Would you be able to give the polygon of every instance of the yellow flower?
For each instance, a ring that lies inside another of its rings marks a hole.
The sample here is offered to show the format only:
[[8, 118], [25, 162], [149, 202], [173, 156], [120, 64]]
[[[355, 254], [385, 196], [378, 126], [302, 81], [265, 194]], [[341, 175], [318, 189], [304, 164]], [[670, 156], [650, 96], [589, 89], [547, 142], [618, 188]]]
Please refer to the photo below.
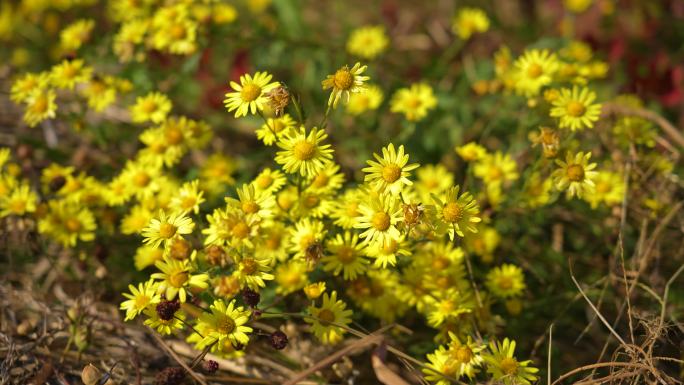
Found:
[[242, 187], [237, 189], [238, 199], [230, 198], [224, 198], [228, 206], [240, 211], [246, 216], [253, 216], [259, 219], [267, 219], [273, 216], [273, 209], [275, 206], [275, 197], [270, 193], [258, 190], [251, 184], [244, 184]]
[[597, 208], [600, 203], [603, 203], [608, 206], [614, 206], [622, 204], [625, 194], [625, 187], [624, 178], [620, 173], [605, 171], [599, 171], [594, 179], [595, 187], [593, 193], [585, 195], [584, 199], [589, 202], [592, 208]]
[[303, 290], [308, 299], [313, 300], [314, 300], [320, 297], [326, 290], [326, 286], [325, 282], [318, 282], [307, 285], [303, 289]]
[[327, 134], [322, 130], [315, 127], [307, 134], [305, 127], [303, 125], [298, 131], [293, 130], [282, 138], [277, 144], [282, 150], [276, 154], [275, 161], [279, 164], [283, 165], [283, 169], [289, 173], [298, 173], [303, 176], [308, 177], [313, 177], [325, 168], [331, 162], [333, 150], [329, 144], [321, 144], [321, 142], [327, 138]]
[[156, 123], [162, 123], [173, 106], [167, 96], [158, 92], [152, 92], [143, 97], [137, 97], [136, 103], [130, 108], [131, 112], [132, 121], [136, 123], [143, 123], [149, 121]]
[[552, 180], [548, 178], [542, 179], [540, 173], [534, 172], [527, 177], [525, 181], [524, 193], [526, 198], [524, 203], [529, 207], [533, 208], [542, 206], [548, 203], [551, 199], [550, 193], [553, 186]]
[[322, 222], [306, 218], [295, 223], [294, 227], [290, 229], [290, 245], [289, 250], [293, 253], [295, 258], [307, 259], [309, 256], [310, 249], [316, 245], [321, 245], [326, 235], [326, 231]]
[[595, 189], [594, 179], [596, 178], [597, 172], [593, 171], [596, 167], [596, 163], [588, 163], [591, 156], [591, 152], [579, 152], [573, 155], [568, 151], [565, 161], [557, 159], [556, 162], [559, 168], [553, 172], [551, 176], [558, 190], [567, 190], [567, 197], [570, 198], [574, 196], [581, 198], [587, 193], [593, 193]]
[[489, 28], [490, 23], [488, 17], [482, 10], [477, 8], [466, 7], [459, 10], [453, 21], [452, 29], [462, 40], [467, 40], [475, 33], [479, 33], [486, 32]]
[[60, 38], [61, 48], [66, 51], [74, 51], [79, 49], [83, 43], [85, 43], [90, 37], [91, 32], [95, 25], [94, 21], [90, 19], [82, 19], [74, 22], [62, 30], [60, 34]]
[[49, 74], [45, 72], [39, 73], [27, 73], [14, 81], [11, 88], [10, 95], [11, 100], [17, 103], [25, 102], [29, 96], [37, 90], [45, 90], [49, 83], [50, 78]]
[[235, 183], [233, 176], [235, 172], [236, 166], [234, 159], [226, 155], [219, 153], [214, 153], [207, 158], [200, 171], [200, 177], [202, 189], [208, 192], [208, 194], [217, 194], [224, 191], [226, 187]]
[[362, 274], [367, 268], [368, 261], [363, 254], [365, 249], [364, 245], [359, 243], [358, 235], [346, 231], [344, 234], [337, 234], [336, 238], [330, 240], [325, 244], [330, 254], [322, 259], [323, 269], [327, 272], [331, 271], [336, 277], [342, 271], [344, 280], [354, 280], [358, 274]]
[[474, 174], [488, 184], [495, 184], [502, 185], [503, 183], [513, 181], [518, 179], [517, 165], [516, 163], [509, 154], [504, 154], [499, 151], [494, 154], [483, 156], [475, 165], [474, 170]]
[[472, 293], [468, 291], [461, 291], [453, 287], [446, 290], [433, 291], [431, 295], [426, 298], [426, 308], [428, 319], [428, 324], [432, 327], [436, 328], [448, 321], [452, 320], [463, 314], [471, 313], [475, 305], [473, 298]]
[[121, 224], [121, 232], [124, 234], [136, 234], [141, 232], [145, 229], [155, 215], [150, 210], [142, 205], [137, 205], [132, 207], [127, 215], [122, 219]]
[[374, 258], [374, 267], [379, 268], [386, 268], [388, 264], [391, 266], [395, 266], [397, 262], [397, 257], [400, 255], [407, 256], [411, 254], [410, 249], [410, 245], [403, 235], [395, 239], [391, 239], [387, 240], [383, 243], [377, 242], [370, 244], [366, 250], [366, 252], [370, 257]]
[[569, 128], [573, 131], [593, 127], [593, 122], [598, 121], [601, 111], [601, 104], [592, 104], [596, 98], [596, 94], [585, 87], [579, 88], [575, 86], [572, 90], [564, 88], [560, 90], [560, 95], [552, 103], [553, 107], [550, 112], [550, 117], [558, 117], [560, 120], [559, 127], [564, 128]]
[[270, 146], [278, 141], [287, 133], [296, 126], [296, 123], [289, 114], [285, 114], [280, 117], [272, 118], [268, 118], [266, 122], [256, 131], [257, 139], [262, 140], [265, 145]]
[[373, 59], [385, 51], [389, 42], [385, 32], [385, 28], [380, 25], [375, 26], [365, 26], [352, 31], [346, 45], [348, 53], [369, 60]]
[[504, 264], [490, 270], [487, 275], [486, 285], [489, 290], [494, 296], [504, 299], [521, 295], [525, 288], [524, 275], [522, 270], [520, 267], [510, 264]]
[[384, 98], [382, 90], [379, 86], [372, 84], [368, 84], [364, 92], [356, 93], [351, 94], [348, 104], [346, 106], [347, 112], [353, 115], [359, 115], [367, 111], [376, 110], [381, 105]]
[[51, 84], [58, 88], [73, 89], [76, 84], [88, 82], [91, 78], [92, 74], [92, 68], [84, 66], [84, 61], [80, 59], [74, 60], [65, 60], [59, 64], [52, 67], [50, 74], [50, 80]]
[[199, 189], [199, 180], [195, 180], [184, 183], [176, 196], [171, 200], [171, 207], [182, 212], [193, 212], [198, 215], [200, 206], [205, 200], [203, 197], [204, 192]]
[[463, 343], [453, 332], [448, 332], [450, 340], [448, 347], [441, 346], [433, 353], [427, 356], [429, 361], [428, 368], [422, 369], [426, 375], [426, 379], [437, 382], [439, 384], [449, 385], [451, 382], [442, 375], [458, 378], [465, 375], [472, 380], [478, 372], [477, 367], [483, 365], [483, 360], [481, 353], [487, 346], [476, 342], [469, 335]]
[[453, 174], [448, 171], [444, 166], [440, 164], [434, 165], [426, 165], [422, 167], [416, 172], [417, 180], [415, 187], [416, 191], [422, 202], [429, 202], [432, 194], [438, 195], [438, 196], [445, 192], [448, 188], [452, 186], [454, 178]]
[[517, 73], [517, 80], [515, 86], [518, 92], [528, 97], [536, 96], [540, 91], [542, 87], [551, 83], [554, 75], [558, 69], [559, 63], [556, 55], [547, 50], [532, 49], [527, 51], [519, 58], [514, 63]]
[[116, 101], [117, 89], [113, 83], [114, 79], [110, 77], [105, 77], [104, 79], [96, 78], [90, 79], [80, 93], [85, 96], [87, 99], [88, 106], [95, 111], [100, 112]]
[[275, 281], [277, 284], [276, 293], [285, 295], [292, 293], [305, 287], [308, 281], [307, 274], [307, 264], [301, 261], [292, 260], [278, 265], [275, 271]]
[[194, 224], [191, 219], [186, 216], [184, 212], [172, 212], [169, 216], [161, 209], [157, 217], [152, 218], [148, 226], [144, 229], [142, 233], [145, 243], [153, 247], [158, 247], [163, 243], [167, 247], [173, 239], [183, 235], [192, 233], [194, 228]]
[[505, 385], [529, 385], [536, 382], [538, 378], [535, 374], [539, 369], [528, 366], [531, 362], [530, 360], [524, 361], [519, 361], [514, 357], [514, 353], [516, 345], [515, 341], [505, 338], [502, 343], [495, 341], [491, 341], [489, 345], [490, 352], [482, 355], [487, 365], [487, 371], [492, 375], [494, 380], [499, 381]]
[[345, 229], [352, 229], [356, 223], [357, 219], [361, 214], [359, 209], [363, 196], [360, 190], [350, 189], [344, 192], [341, 197], [333, 202], [333, 208], [331, 215], [335, 220], [335, 224]]
[[269, 259], [243, 256], [237, 259], [237, 268], [236, 275], [242, 288], [246, 286], [253, 290], [258, 290], [261, 288], [265, 287], [265, 280], [273, 280], [274, 276], [267, 272], [271, 270], [270, 264], [271, 260]]
[[174, 317], [168, 320], [161, 319], [156, 311], [155, 307], [149, 306], [144, 310], [144, 314], [148, 317], [143, 323], [163, 335], [169, 335], [178, 330], [182, 330], [184, 327], [185, 314], [181, 311], [177, 311], [174, 315]]
[[592, 5], [594, 0], [563, 0], [563, 5], [564, 3], [565, 8], [574, 13], [582, 13]]
[[305, 321], [311, 324], [311, 330], [318, 339], [325, 344], [335, 344], [340, 342], [345, 331], [341, 326], [345, 327], [351, 323], [352, 310], [346, 310], [346, 304], [341, 300], [337, 300], [337, 292], [333, 291], [329, 296], [327, 293], [323, 295], [323, 302], [321, 307], [309, 306], [307, 310], [311, 317], [306, 317]]
[[254, 187], [256, 191], [260, 191], [271, 194], [275, 193], [281, 189], [285, 185], [287, 181], [283, 173], [278, 170], [273, 170], [269, 168], [266, 168], [259, 173], [259, 174], [251, 183]]
[[479, 206], [470, 193], [466, 192], [459, 194], [460, 190], [460, 186], [454, 186], [447, 190], [444, 201], [433, 194], [433, 200], [435, 204], [432, 208], [433, 214], [437, 219], [442, 227], [447, 227], [451, 241], [456, 234], [464, 238], [464, 231], [476, 233], [478, 231], [475, 224], [480, 222], [479, 211]]
[[216, 343], [223, 345], [224, 341], [229, 341], [233, 346], [246, 345], [249, 341], [248, 333], [254, 331], [251, 327], [244, 325], [249, 321], [250, 311], [245, 309], [241, 306], [235, 306], [235, 299], [227, 304], [224, 300], [219, 299], [214, 301], [210, 307], [209, 312], [203, 312], [199, 317], [197, 322], [198, 328], [205, 331], [203, 339], [198, 343], [197, 347], [203, 349], [211, 344]]
[[340, 166], [336, 164], [332, 163], [315, 175], [311, 180], [306, 190], [322, 194], [334, 193], [341, 187], [344, 182], [344, 174], [340, 173]]
[[0, 196], [0, 217], [3, 217], [11, 215], [18, 215], [20, 216], [29, 213], [35, 212], [36, 208], [36, 204], [38, 200], [38, 196], [31, 189], [27, 183], [21, 183], [13, 188], [9, 194]]
[[[176, 17], [169, 18], [164, 15], [166, 10], [173, 7], [166, 7], [159, 10], [155, 16], [152, 25], [152, 35], [151, 40], [153, 47], [159, 50], [166, 50], [173, 54], [185, 55], [193, 53], [197, 50], [196, 40], [198, 23], [185, 15], [180, 14]], [[180, 4], [176, 7], [184, 7], [184, 5]]]
[[151, 247], [146, 245], [143, 245], [137, 249], [134, 258], [134, 264], [136, 269], [140, 271], [146, 268], [146, 267], [154, 265], [158, 261], [163, 260], [164, 253], [163, 249]]
[[209, 276], [207, 273], [193, 274], [195, 268], [191, 265], [191, 261], [187, 259], [181, 261], [167, 257], [162, 260], [155, 263], [155, 267], [162, 272], [151, 274], [152, 279], [159, 280], [157, 292], [165, 295], [166, 300], [172, 300], [178, 296], [180, 302], [186, 302], [189, 290], [192, 289], [207, 289]]
[[227, 207], [225, 210], [217, 209], [210, 215], [206, 217], [209, 223], [208, 227], [203, 229], [202, 233], [206, 235], [204, 245], [215, 245], [219, 246], [230, 245], [234, 247], [246, 246], [253, 247], [252, 239], [257, 235], [259, 221], [257, 217], [251, 216], [244, 216], [240, 211]]
[[365, 239], [369, 242], [383, 244], [392, 240], [399, 238], [401, 234], [397, 227], [398, 223], [402, 220], [403, 214], [397, 198], [391, 195], [382, 193], [375, 196], [371, 196], [360, 204], [359, 209], [361, 214], [353, 228], [363, 229], [360, 237]]
[[333, 75], [328, 75], [326, 79], [322, 81], [322, 86], [323, 90], [332, 89], [328, 102], [328, 106], [337, 107], [340, 98], [344, 97], [344, 102], [348, 103], [351, 94], [361, 92], [365, 90], [364, 82], [370, 78], [367, 76], [360, 75], [366, 70], [367, 66], [361, 66], [358, 62], [350, 69], [346, 66], [345, 66], [336, 71]]
[[24, 121], [31, 127], [33, 127], [42, 121], [47, 119], [54, 118], [56, 115], [57, 106], [55, 102], [55, 98], [56, 96], [54, 91], [50, 89], [36, 89], [25, 99], [26, 107], [24, 117]]
[[486, 149], [480, 145], [474, 142], [469, 142], [464, 145], [455, 147], [456, 152], [463, 160], [467, 162], [479, 160], [484, 157], [487, 153]]
[[396, 91], [392, 97], [391, 103], [391, 111], [397, 113], [403, 113], [408, 121], [417, 121], [422, 119], [427, 116], [428, 112], [436, 107], [437, 101], [432, 89], [427, 83], [416, 83], [407, 88], [403, 88]]
[[377, 161], [367, 160], [368, 167], [361, 170], [367, 173], [363, 180], [382, 192], [387, 191], [394, 195], [399, 194], [404, 186], [409, 186], [413, 184], [408, 178], [411, 171], [419, 167], [416, 163], [412, 164], [408, 164], [409, 155], [404, 153], [404, 146], [400, 145], [396, 151], [393, 144], [391, 142], [388, 146], [382, 149], [382, 157], [375, 153], [373, 154]]
[[123, 293], [123, 296], [128, 299], [120, 304], [120, 309], [126, 311], [125, 321], [131, 320], [141, 313], [149, 306], [159, 303], [161, 299], [158, 293], [156, 293], [157, 289], [156, 283], [151, 279], [146, 282], [139, 283], [137, 288], [133, 285], [128, 285], [130, 293]]
[[40, 233], [50, 236], [65, 246], [70, 247], [75, 246], [79, 240], [86, 241], [92, 241], [95, 237], [94, 231], [96, 228], [95, 219], [91, 211], [76, 203], [59, 200], [51, 200], [48, 204], [48, 214], [40, 220], [38, 228]]
[[240, 76], [240, 84], [231, 81], [230, 85], [233, 91], [225, 94], [226, 99], [223, 101], [229, 113], [235, 110], [235, 118], [248, 115], [247, 113], [255, 114], [263, 109], [263, 105], [267, 103], [267, 98], [266, 94], [280, 85], [278, 82], [270, 82], [273, 76], [265, 72], [257, 72], [252, 76], [248, 74]]

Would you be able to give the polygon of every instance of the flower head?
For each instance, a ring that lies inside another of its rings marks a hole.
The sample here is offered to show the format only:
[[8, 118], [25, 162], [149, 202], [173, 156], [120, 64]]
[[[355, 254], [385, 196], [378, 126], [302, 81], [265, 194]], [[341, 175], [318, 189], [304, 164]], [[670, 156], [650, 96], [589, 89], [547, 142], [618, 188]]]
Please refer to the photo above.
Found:
[[580, 130], [593, 127], [593, 123], [599, 119], [601, 108], [601, 104], [592, 104], [596, 98], [596, 94], [585, 87], [579, 88], [576, 85], [572, 90], [565, 88], [561, 89], [559, 97], [552, 102], [553, 107], [550, 112], [550, 117], [557, 117], [560, 119], [559, 126], [562, 128], [569, 128], [573, 131]]
[[361, 66], [361, 64], [357, 62], [351, 69], [349, 67], [345, 66], [339, 69], [332, 75], [328, 75], [326, 79], [322, 81], [322, 86], [323, 90], [332, 89], [328, 102], [328, 105], [334, 108], [338, 105], [340, 99], [343, 97], [345, 103], [348, 103], [351, 94], [365, 91], [364, 82], [370, 78], [367, 76], [360, 75], [366, 70], [367, 66]]
[[427, 116], [428, 112], [436, 107], [437, 101], [432, 89], [427, 83], [416, 83], [407, 88], [400, 89], [393, 94], [391, 101], [391, 111], [397, 113], [403, 113], [408, 121], [418, 121]]
[[233, 81], [229, 82], [233, 92], [226, 93], [224, 102], [225, 106], [229, 112], [235, 111], [235, 117], [238, 118], [242, 116], [246, 116], [248, 113], [255, 114], [263, 109], [264, 105], [268, 103], [268, 98], [267, 94], [272, 90], [280, 85], [278, 82], [271, 82], [272, 75], [265, 72], [256, 72], [253, 76], [249, 74], [241, 75], [239, 84]]
[[568, 198], [575, 196], [579, 198], [583, 197], [588, 192], [593, 192], [595, 187], [594, 179], [596, 178], [597, 172], [593, 171], [596, 167], [596, 163], [588, 163], [591, 156], [591, 152], [579, 152], [574, 155], [568, 151], [565, 161], [559, 159], [555, 160], [559, 168], [553, 172], [551, 176], [556, 186], [560, 190], [567, 190], [567, 194]]
[[304, 318], [306, 322], [311, 324], [311, 331], [325, 344], [333, 344], [340, 342], [345, 331], [343, 328], [337, 325], [345, 326], [351, 323], [352, 310], [346, 310], [346, 304], [341, 300], [337, 300], [337, 292], [333, 291], [329, 296], [326, 292], [323, 296], [323, 301], [321, 307], [309, 306], [307, 310], [311, 317]]
[[279, 164], [283, 165], [283, 169], [289, 173], [298, 173], [303, 176], [312, 177], [325, 168], [327, 164], [331, 161], [333, 150], [329, 144], [320, 143], [327, 138], [327, 134], [322, 130], [314, 127], [307, 133], [303, 126], [298, 130], [293, 130], [280, 140], [277, 144], [282, 150], [276, 154], [275, 161]]
[[366, 163], [370, 166], [361, 170], [367, 173], [364, 180], [381, 191], [387, 191], [394, 195], [398, 195], [404, 186], [409, 186], [413, 184], [408, 178], [411, 171], [419, 167], [417, 163], [408, 164], [409, 155], [404, 153], [404, 146], [400, 145], [396, 151], [392, 142], [388, 146], [382, 149], [382, 157], [375, 153], [373, 154], [377, 161], [370, 160]]

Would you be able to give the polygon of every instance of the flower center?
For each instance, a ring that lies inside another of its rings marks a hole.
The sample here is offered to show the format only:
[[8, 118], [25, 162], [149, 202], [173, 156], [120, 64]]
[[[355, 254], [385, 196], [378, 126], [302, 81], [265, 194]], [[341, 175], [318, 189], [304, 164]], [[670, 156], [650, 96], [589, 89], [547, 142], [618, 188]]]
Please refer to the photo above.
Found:
[[255, 100], [260, 96], [262, 91], [261, 87], [253, 83], [248, 84], [244, 85], [240, 93], [240, 95], [244, 102], [251, 102]]
[[320, 199], [317, 196], [313, 195], [308, 195], [303, 199], [303, 203], [306, 208], [311, 209], [316, 207], [320, 203]]
[[168, 128], [165, 132], [165, 137], [167, 141], [170, 145], [176, 145], [182, 142], [183, 136], [182, 131], [177, 127], [173, 126]]
[[498, 279], [498, 285], [500, 289], [504, 290], [508, 290], [512, 288], [513, 286], [513, 281], [511, 277], [507, 276], [503, 276]]
[[161, 238], [168, 239], [172, 238], [176, 233], [177, 227], [170, 223], [161, 223], [159, 227], [159, 235]]
[[318, 188], [322, 188], [326, 186], [329, 180], [329, 178], [324, 172], [320, 172], [314, 179], [312, 183], [312, 186]]
[[401, 168], [395, 164], [387, 164], [389, 165], [384, 166], [382, 170], [382, 176], [384, 180], [388, 183], [392, 183], [399, 179], [401, 175]]
[[305, 140], [301, 140], [293, 146], [294, 157], [300, 161], [304, 161], [309, 160], [313, 158], [315, 154], [315, 145]]
[[143, 295], [139, 295], [141, 296], [137, 296], [134, 303], [136, 308], [139, 309], [143, 309], [149, 304], [150, 300], [149, 296]]
[[9, 208], [13, 213], [19, 214], [23, 213], [26, 209], [27, 204], [25, 200], [21, 199], [20, 200], [16, 200], [10, 203]]
[[354, 76], [348, 69], [344, 68], [336, 71], [333, 77], [333, 81], [335, 89], [343, 90], [347, 90], [351, 88], [354, 82]]
[[320, 320], [321, 324], [326, 325], [327, 325], [335, 320], [335, 316], [334, 312], [328, 309], [323, 309], [319, 311], [317, 316]]
[[39, 114], [42, 114], [46, 112], [48, 108], [48, 100], [47, 96], [43, 95], [41, 95], [37, 97], [36, 98], [31, 106], [33, 110], [34, 111]]
[[383, 212], [378, 212], [373, 215], [371, 221], [373, 227], [380, 231], [386, 231], [390, 227], [391, 221], [390, 217], [387, 213]]
[[455, 202], [448, 202], [442, 210], [442, 214], [444, 218], [447, 222], [454, 223], [462, 219], [463, 217], [463, 209], [461, 205]]
[[454, 359], [462, 363], [469, 363], [473, 356], [473, 352], [472, 351], [469, 347], [465, 346], [461, 346], [456, 349], [453, 353], [453, 355]]
[[450, 263], [450, 261], [446, 258], [442, 256], [438, 256], [433, 260], [432, 264], [433, 268], [437, 271], [440, 271], [449, 267]]
[[216, 325], [219, 332], [223, 334], [229, 334], [231, 333], [235, 330], [236, 326], [235, 321], [231, 318], [227, 316], [223, 316], [217, 321], [217, 325]]
[[65, 78], [73, 78], [77, 74], [77, 70], [75, 66], [71, 65], [66, 65], [68, 66], [65, 66], [62, 73]]
[[267, 249], [272, 250], [276, 250], [280, 247], [281, 243], [281, 237], [277, 235], [273, 235], [265, 241], [265, 245]]
[[174, 24], [171, 28], [170, 33], [171, 37], [172, 37], [176, 40], [180, 40], [184, 38], [186, 35], [186, 30], [184, 26], [180, 24]]
[[353, 248], [348, 246], [341, 246], [337, 253], [337, 257], [340, 262], [344, 264], [349, 264], [353, 262], [356, 258]]
[[264, 175], [259, 176], [256, 180], [256, 183], [259, 188], [264, 189], [268, 188], [273, 182], [273, 178], [268, 175]]
[[500, 363], [501, 370], [507, 375], [515, 375], [517, 371], [518, 365], [517, 361], [514, 358], [510, 357], [505, 357]]
[[573, 117], [578, 117], [582, 116], [585, 112], [585, 106], [581, 103], [577, 101], [570, 101], [566, 106], [566, 110], [567, 114]]
[[81, 224], [79, 220], [75, 218], [67, 218], [65, 222], [65, 226], [69, 232], [73, 233], [78, 232], [81, 228]]
[[353, 203], [349, 203], [346, 207], [346, 215], [350, 217], [355, 217], [359, 216], [358, 206], [359, 206], [357, 202], [351, 202]]
[[245, 238], [249, 235], [249, 231], [250, 231], [249, 227], [246, 223], [241, 221], [242, 222], [237, 223], [232, 229], [232, 235], [239, 239], [241, 239]]
[[387, 255], [394, 254], [398, 249], [398, 243], [395, 239], [391, 239], [383, 245], [383, 253]]
[[531, 63], [527, 69], [527, 73], [528, 77], [535, 79], [542, 75], [543, 71], [543, 68], [537, 63]]
[[241, 268], [242, 272], [247, 275], [251, 275], [258, 271], [258, 265], [255, 260], [250, 258], [247, 258], [242, 261]]
[[246, 201], [242, 203], [241, 207], [243, 211], [247, 214], [253, 214], [258, 212], [259, 210], [259, 205], [254, 201]]
[[143, 112], [149, 114], [153, 112], [157, 109], [157, 105], [155, 101], [152, 99], [147, 99], [142, 102], [141, 109]]
[[194, 196], [186, 196], [181, 202], [181, 206], [182, 208], [187, 210], [195, 206], [196, 202], [197, 202]]
[[584, 180], [585, 175], [584, 168], [580, 165], [574, 164], [569, 166], [568, 166], [566, 171], [566, 175], [569, 180], [573, 182], [580, 182]]
[[184, 271], [180, 271], [173, 274], [168, 278], [168, 280], [171, 285], [172, 286], [176, 288], [181, 288], [185, 283], [188, 279], [188, 275], [189, 274]]
[[149, 175], [146, 172], [142, 171], [136, 174], [133, 179], [134, 184], [139, 187], [143, 187], [147, 186], [151, 179]]

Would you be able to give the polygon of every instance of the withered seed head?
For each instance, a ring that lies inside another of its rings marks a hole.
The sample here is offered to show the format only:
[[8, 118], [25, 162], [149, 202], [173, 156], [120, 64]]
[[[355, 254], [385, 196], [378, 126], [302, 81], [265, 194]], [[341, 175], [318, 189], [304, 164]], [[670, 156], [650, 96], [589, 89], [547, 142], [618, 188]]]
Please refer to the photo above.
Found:
[[269, 105], [274, 112], [276, 116], [281, 116], [284, 110], [289, 103], [290, 97], [289, 91], [283, 86], [279, 86], [272, 90], [266, 95], [268, 99]]

